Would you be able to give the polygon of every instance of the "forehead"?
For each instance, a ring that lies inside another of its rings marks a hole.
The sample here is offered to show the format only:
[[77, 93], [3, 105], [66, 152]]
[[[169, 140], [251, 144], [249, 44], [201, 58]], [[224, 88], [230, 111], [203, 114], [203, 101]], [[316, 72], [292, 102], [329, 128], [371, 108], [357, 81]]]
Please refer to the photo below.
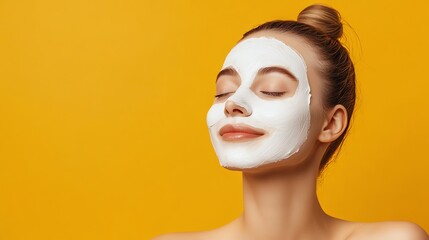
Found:
[[309, 44], [304, 38], [290, 33], [271, 30], [264, 30], [253, 33], [249, 35], [245, 38], [240, 41], [250, 38], [259, 37], [273, 37], [283, 42], [287, 45], [291, 47], [301, 55], [304, 60], [307, 67], [307, 71], [309, 75], [314, 75], [314, 74], [318, 75], [322, 68], [321, 62], [314, 47]]
[[290, 46], [281, 41], [273, 37], [260, 36], [262, 37], [258, 37], [248, 38], [241, 41], [232, 49], [228, 55], [224, 64], [223, 68], [227, 67], [226, 64], [232, 64], [241, 65], [243, 67], [257, 63], [259, 65], [273, 65], [277, 64], [292, 65], [305, 65], [305, 61], [299, 53]]
[[276, 67], [278, 69], [282, 69], [294, 78], [298, 80], [306, 80], [306, 64], [302, 56], [300, 56], [299, 52], [274, 37], [261, 36], [259, 37], [254, 37], [245, 39], [239, 42], [228, 54], [222, 67], [222, 72], [231, 68], [246, 81], [251, 81], [255, 76], [255, 74], [263, 69]]

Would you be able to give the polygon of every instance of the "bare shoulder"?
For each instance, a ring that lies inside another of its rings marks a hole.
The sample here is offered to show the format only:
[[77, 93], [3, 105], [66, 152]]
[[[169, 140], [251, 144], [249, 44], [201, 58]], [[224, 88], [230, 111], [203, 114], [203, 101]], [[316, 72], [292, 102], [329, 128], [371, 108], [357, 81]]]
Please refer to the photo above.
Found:
[[208, 239], [203, 236], [205, 235], [198, 232], [185, 232], [181, 233], [170, 233], [157, 236], [156, 237], [151, 239], [152, 240], [203, 240]]
[[150, 239], [151, 240], [171, 240], [178, 239], [176, 235], [175, 237], [176, 234], [162, 234], [164, 235], [160, 235]]
[[239, 239], [239, 234], [238, 236], [237, 231], [236, 232], [238, 219], [237, 219], [225, 225], [215, 229], [205, 231], [189, 232], [172, 233], [160, 235], [150, 240], [207, 240], [220, 239], [227, 240], [234, 239]]
[[353, 231], [347, 239], [350, 240], [382, 240], [386, 239], [393, 240], [429, 240], [429, 237], [425, 230], [415, 223], [403, 221], [390, 221], [386, 222], [362, 223], [357, 224]]
[[170, 233], [166, 234], [163, 234], [155, 237], [150, 240], [174, 240], [191, 239], [197, 239], [194, 237], [192, 237], [192, 234], [184, 233]]
[[157, 236], [156, 237], [151, 239], [152, 240], [205, 240], [220, 239], [223, 237], [221, 233], [219, 231], [215, 230], [210, 230], [210, 231], [190, 232], [170, 233]]

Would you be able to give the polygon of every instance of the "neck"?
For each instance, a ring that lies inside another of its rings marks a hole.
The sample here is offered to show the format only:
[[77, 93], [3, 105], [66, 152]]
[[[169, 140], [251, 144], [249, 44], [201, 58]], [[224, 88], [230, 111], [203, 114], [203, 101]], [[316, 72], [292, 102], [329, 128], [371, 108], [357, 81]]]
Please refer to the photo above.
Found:
[[244, 213], [241, 217], [241, 222], [244, 232], [249, 235], [244, 239], [268, 239], [273, 240], [280, 239], [284, 240], [289, 239], [323, 239], [323, 236], [327, 236], [326, 230], [331, 218], [322, 209], [317, 198], [316, 191], [316, 185], [318, 173], [317, 168], [298, 165], [300, 166], [288, 167], [281, 170], [271, 171], [267, 173], [257, 173], [243, 172]]

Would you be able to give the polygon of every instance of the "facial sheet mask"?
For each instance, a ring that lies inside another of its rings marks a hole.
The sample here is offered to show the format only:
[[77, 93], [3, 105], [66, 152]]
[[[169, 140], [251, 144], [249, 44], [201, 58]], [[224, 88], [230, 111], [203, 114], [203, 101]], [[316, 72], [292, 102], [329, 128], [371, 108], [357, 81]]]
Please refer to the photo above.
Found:
[[[207, 113], [207, 122], [212, 143], [221, 165], [225, 167], [240, 168], [252, 168], [286, 159], [298, 151], [307, 138], [308, 131], [310, 126], [310, 88], [307, 76], [307, 67], [300, 54], [280, 40], [270, 37], [258, 37], [245, 39], [237, 44], [226, 57], [222, 69], [233, 68], [239, 73], [241, 83], [237, 90], [227, 98], [224, 102], [214, 103]], [[276, 99], [263, 99], [257, 95], [250, 89], [257, 73], [261, 68], [274, 66], [282, 67], [290, 71], [299, 82], [293, 96]], [[218, 131], [227, 124], [245, 124], [267, 131], [264, 136], [241, 142], [233, 142], [223, 141]], [[247, 110], [250, 116], [228, 116], [224, 113], [226, 101], [231, 101]]]

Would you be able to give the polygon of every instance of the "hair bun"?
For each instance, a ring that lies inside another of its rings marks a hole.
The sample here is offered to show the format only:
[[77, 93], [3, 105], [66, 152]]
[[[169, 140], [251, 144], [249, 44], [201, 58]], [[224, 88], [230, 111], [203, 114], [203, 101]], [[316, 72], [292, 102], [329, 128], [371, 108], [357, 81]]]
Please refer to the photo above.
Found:
[[338, 39], [342, 36], [343, 32], [343, 25], [341, 21], [341, 17], [338, 11], [330, 7], [322, 5], [317, 4], [311, 5], [307, 7], [299, 13], [297, 20], [298, 22], [306, 24], [311, 26], [324, 33], [330, 37], [334, 39]]

